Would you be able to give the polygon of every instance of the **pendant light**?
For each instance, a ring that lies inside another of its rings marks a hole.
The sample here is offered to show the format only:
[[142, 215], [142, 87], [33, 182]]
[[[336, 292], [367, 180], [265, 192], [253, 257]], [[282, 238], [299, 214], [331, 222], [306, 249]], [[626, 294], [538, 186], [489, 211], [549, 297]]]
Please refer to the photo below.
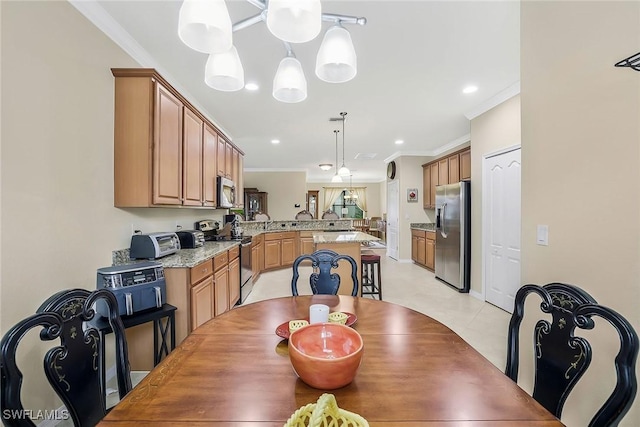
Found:
[[336, 143], [336, 172], [331, 181], [333, 183], [341, 183], [342, 179], [338, 173], [337, 165], [338, 163], [338, 134], [339, 130], [334, 130], [335, 137]]
[[287, 50], [287, 55], [280, 63], [273, 81], [273, 89], [272, 93], [273, 97], [279, 101], [287, 103], [295, 103], [303, 101], [307, 98], [307, 82], [300, 62], [295, 56], [289, 44], [285, 43]]
[[315, 72], [318, 78], [326, 82], [333, 83], [341, 83], [346, 82], [354, 78], [357, 73], [357, 58], [354, 46], [349, 32], [338, 22], [327, 30], [317, 55]]
[[319, 33], [321, 29], [322, 19], [321, 4], [320, 0], [269, 0], [267, 10], [267, 27], [273, 35], [282, 40], [293, 43], [302, 43], [307, 42], [315, 38]]
[[343, 160], [342, 165], [338, 172], [339, 176], [349, 176], [350, 174], [350, 170], [346, 167], [345, 162], [345, 124], [347, 112], [341, 112], [340, 115], [342, 116], [343, 130]]
[[183, 43], [195, 50], [204, 53], [220, 53], [228, 51], [232, 46], [232, 25], [226, 4], [224, 0], [184, 0], [179, 12], [178, 29], [178, 34]]
[[227, 52], [210, 54], [205, 67], [205, 83], [209, 86], [217, 90], [224, 91], [236, 91], [244, 88], [244, 71], [235, 46], [233, 46]]

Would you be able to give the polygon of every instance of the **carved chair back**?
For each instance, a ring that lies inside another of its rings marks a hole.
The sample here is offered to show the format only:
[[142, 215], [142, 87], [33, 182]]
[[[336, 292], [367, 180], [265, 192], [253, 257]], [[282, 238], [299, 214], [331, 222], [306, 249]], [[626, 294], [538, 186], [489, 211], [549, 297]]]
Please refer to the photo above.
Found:
[[292, 292], [293, 297], [298, 295], [297, 283], [299, 276], [299, 269], [300, 263], [306, 260], [310, 260], [313, 271], [310, 276], [310, 285], [313, 294], [329, 294], [336, 295], [340, 286], [341, 279], [338, 273], [331, 273], [332, 269], [337, 269], [340, 260], [346, 260], [351, 266], [351, 278], [353, 282], [352, 296], [357, 296], [359, 288], [357, 276], [357, 265], [354, 259], [348, 255], [339, 254], [333, 251], [324, 249], [316, 251], [312, 254], [302, 255], [295, 260], [293, 265]]
[[[103, 384], [104, 360], [104, 345], [101, 341], [101, 334], [89, 323], [95, 316], [94, 303], [103, 301], [109, 308], [109, 321], [115, 337], [116, 353], [116, 372], [120, 397], [124, 397], [132, 388], [131, 383], [128, 355], [123, 323], [118, 314], [117, 301], [112, 293], [106, 290], [99, 290], [92, 292], [82, 289], [60, 291], [48, 299], [42, 304], [35, 314], [23, 320], [11, 328], [0, 341], [2, 388], [1, 407], [3, 416], [2, 420], [6, 425], [17, 426], [32, 426], [36, 425], [27, 417], [29, 412], [24, 410], [21, 398], [21, 390], [23, 375], [16, 365], [16, 353], [21, 340], [32, 328], [41, 327], [40, 336], [41, 341], [59, 340], [58, 344], [45, 353], [44, 366], [45, 374], [52, 387], [65, 405], [75, 426], [95, 425], [106, 415], [105, 398], [105, 384]], [[15, 414], [5, 419], [5, 414]]]
[[551, 283], [543, 286], [533, 285], [525, 285], [516, 293], [514, 311], [509, 324], [507, 362], [505, 372], [511, 379], [517, 382], [519, 366], [519, 330], [524, 314], [525, 299], [531, 293], [537, 294], [542, 300], [540, 308], [543, 313], [551, 314], [551, 321], [544, 319], [539, 320], [534, 327], [535, 377], [533, 396], [536, 400], [557, 417], [561, 417], [564, 404], [569, 394], [591, 364], [592, 350], [590, 343], [585, 339], [574, 335], [576, 328], [585, 329], [593, 329], [595, 325], [593, 317], [600, 317], [609, 322], [617, 332], [620, 340], [620, 348], [614, 362], [617, 379], [616, 386], [608, 399], [591, 420], [589, 426], [615, 426], [630, 408], [635, 396], [637, 388], [635, 369], [639, 346], [638, 337], [630, 323], [620, 314], [609, 308], [599, 305], [591, 295], [576, 286], [559, 283]]

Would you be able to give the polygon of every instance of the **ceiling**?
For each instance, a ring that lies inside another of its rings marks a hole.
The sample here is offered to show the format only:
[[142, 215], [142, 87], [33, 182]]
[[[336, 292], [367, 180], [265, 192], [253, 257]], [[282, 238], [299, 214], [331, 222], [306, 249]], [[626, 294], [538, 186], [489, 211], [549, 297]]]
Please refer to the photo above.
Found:
[[[332, 84], [321, 81], [314, 74], [315, 57], [328, 23], [323, 23], [323, 32], [311, 42], [293, 45], [294, 52], [302, 64], [308, 83], [308, 98], [299, 104], [278, 103], [271, 95], [272, 82], [279, 62], [285, 55], [284, 44], [271, 35], [263, 22], [234, 33], [234, 41], [245, 70], [245, 82], [256, 82], [260, 87], [258, 91], [219, 92], [208, 87], [203, 79], [207, 55], [190, 49], [179, 40], [177, 33], [178, 14], [182, 1], [74, 1], [74, 5], [81, 11], [91, 5], [93, 16], [110, 23], [102, 28], [132, 55], [142, 66], [155, 68], [232, 139], [245, 153], [245, 169], [251, 171], [307, 171], [307, 182], [329, 182], [336, 170], [321, 171], [319, 163], [336, 163], [334, 129], [340, 129], [338, 166], [342, 165], [342, 123], [328, 121], [343, 111], [348, 112], [345, 124], [345, 164], [351, 169], [353, 182], [379, 182], [385, 180], [386, 162], [401, 155], [437, 155], [445, 149], [469, 140], [469, 113], [479, 109], [498, 94], [519, 84], [519, 1], [323, 1], [323, 12], [367, 17], [366, 26], [346, 25], [351, 34], [358, 58], [358, 75], [348, 83]], [[260, 10], [244, 0], [226, 0], [233, 23], [256, 14]], [[463, 94], [462, 89], [471, 83], [479, 88], [474, 94]], [[376, 154], [372, 159], [354, 159], [359, 154]], [[281, 140], [277, 145], [271, 143], [272, 138]], [[394, 143], [399, 139], [405, 141], [401, 146]]]

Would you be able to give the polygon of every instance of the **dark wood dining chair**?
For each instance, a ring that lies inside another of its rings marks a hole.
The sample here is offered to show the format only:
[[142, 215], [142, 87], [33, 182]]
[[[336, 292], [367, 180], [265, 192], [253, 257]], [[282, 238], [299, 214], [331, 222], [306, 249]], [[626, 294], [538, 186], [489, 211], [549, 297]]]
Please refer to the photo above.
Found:
[[[73, 289], [59, 292], [48, 299], [42, 304], [35, 314], [21, 321], [8, 330], [0, 342], [0, 369], [2, 380], [2, 394], [0, 401], [3, 424], [10, 426], [36, 426], [28, 416], [29, 411], [25, 411], [21, 399], [21, 391], [23, 376], [16, 363], [16, 353], [22, 338], [33, 328], [42, 327], [39, 337], [43, 341], [55, 341], [55, 346], [47, 351], [44, 360], [44, 371], [49, 382], [66, 407], [69, 415], [75, 426], [92, 426], [98, 423], [107, 413], [105, 397], [103, 344], [100, 339], [101, 335], [90, 323], [96, 314], [93, 308], [94, 303], [104, 303], [109, 309], [109, 321], [115, 335], [116, 371], [120, 399], [132, 389], [126, 339], [122, 321], [119, 316], [116, 297], [110, 292], [103, 289], [91, 292], [83, 289]], [[15, 414], [6, 418], [4, 414]]]
[[331, 273], [331, 269], [337, 269], [340, 260], [344, 260], [350, 263], [351, 267], [351, 278], [353, 282], [352, 296], [358, 296], [359, 285], [357, 277], [357, 265], [355, 261], [351, 256], [337, 253], [333, 251], [324, 249], [315, 251], [313, 254], [300, 255], [294, 262], [293, 267], [293, 276], [291, 285], [292, 289], [292, 295], [297, 297], [298, 293], [297, 283], [299, 278], [299, 267], [301, 263], [306, 260], [310, 260], [313, 271], [310, 276], [310, 285], [313, 294], [329, 294], [336, 295], [340, 286], [341, 279], [338, 273]]
[[539, 310], [552, 316], [551, 321], [544, 319], [537, 321], [533, 333], [535, 344], [535, 379], [533, 391], [533, 397], [556, 417], [561, 418], [564, 404], [571, 391], [589, 367], [592, 357], [592, 349], [590, 344], [585, 338], [573, 336], [575, 329], [593, 329], [595, 325], [594, 317], [605, 319], [617, 331], [620, 342], [620, 348], [614, 362], [617, 378], [616, 385], [609, 397], [592, 419], [588, 426], [617, 426], [619, 422], [629, 410], [635, 397], [637, 389], [635, 367], [639, 349], [638, 336], [629, 322], [617, 312], [607, 307], [600, 305], [585, 291], [575, 286], [561, 283], [552, 283], [542, 286], [530, 284], [520, 288], [516, 295], [514, 311], [509, 324], [507, 361], [505, 373], [517, 383], [519, 366], [519, 332], [524, 313], [525, 300], [529, 294], [537, 294], [542, 300]]

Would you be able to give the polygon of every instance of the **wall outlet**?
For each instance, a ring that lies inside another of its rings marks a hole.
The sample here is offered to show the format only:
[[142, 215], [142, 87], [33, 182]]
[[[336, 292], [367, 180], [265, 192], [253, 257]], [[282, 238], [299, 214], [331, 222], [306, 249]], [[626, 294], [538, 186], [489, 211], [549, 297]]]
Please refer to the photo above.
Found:
[[143, 232], [142, 227], [140, 224], [132, 223], [131, 225], [130, 234], [132, 235], [136, 234], [141, 233]]
[[183, 228], [179, 221], [175, 221], [175, 231], [178, 231], [182, 229]]

